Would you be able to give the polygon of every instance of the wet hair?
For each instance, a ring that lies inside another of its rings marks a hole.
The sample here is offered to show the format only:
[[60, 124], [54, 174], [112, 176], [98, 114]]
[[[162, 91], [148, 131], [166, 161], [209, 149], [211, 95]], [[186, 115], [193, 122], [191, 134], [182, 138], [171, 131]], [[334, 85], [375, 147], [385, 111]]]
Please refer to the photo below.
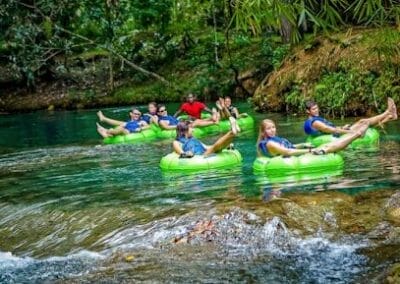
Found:
[[138, 111], [141, 115], [143, 113], [138, 109], [140, 108], [134, 107], [131, 109], [132, 114], [134, 111]]
[[309, 110], [314, 106], [318, 104], [316, 102], [312, 100], [309, 100], [305, 102], [305, 107], [308, 111]]
[[158, 104], [157, 107], [157, 112], [159, 112], [160, 108], [164, 107], [166, 110], [166, 106], [163, 104]]
[[273, 124], [275, 125], [274, 121], [269, 119], [265, 119], [261, 121], [259, 129], [259, 133], [256, 146], [257, 152], [259, 155], [260, 153], [259, 148], [258, 146], [260, 142], [263, 138], [264, 137], [265, 129], [267, 124]]
[[189, 129], [190, 122], [188, 121], [182, 121], [178, 123], [176, 127], [176, 138], [177, 140], [185, 136]]
[[154, 102], [149, 102], [148, 105], [152, 105], [157, 108], [158, 108], [158, 107], [157, 103], [153, 101]]

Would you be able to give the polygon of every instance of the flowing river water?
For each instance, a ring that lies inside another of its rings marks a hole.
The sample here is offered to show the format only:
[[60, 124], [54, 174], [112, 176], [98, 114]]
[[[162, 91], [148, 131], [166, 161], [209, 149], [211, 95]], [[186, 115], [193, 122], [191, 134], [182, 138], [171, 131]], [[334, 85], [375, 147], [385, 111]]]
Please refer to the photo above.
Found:
[[[223, 283], [227, 282], [298, 283], [347, 283], [374, 280], [379, 283], [382, 271], [400, 261], [400, 205], [387, 213], [400, 190], [400, 125], [398, 121], [389, 123], [382, 133], [379, 149], [350, 150], [344, 151], [345, 166], [342, 172], [328, 173], [309, 180], [295, 178], [273, 179], [253, 174], [252, 163], [255, 158], [255, 143], [258, 129], [243, 132], [235, 141], [235, 146], [243, 155], [243, 165], [236, 168], [187, 174], [163, 173], [158, 166], [161, 157], [171, 151], [171, 140], [131, 145], [104, 145], [95, 130], [96, 114], [94, 110], [77, 111], [41, 112], [0, 116], [0, 283], [119, 283], [142, 282], [162, 283], [189, 282]], [[240, 108], [247, 111], [256, 118], [257, 124], [263, 118], [272, 118], [277, 122], [279, 135], [296, 142], [303, 142], [302, 124], [304, 117], [254, 113], [246, 103], [240, 103]], [[129, 108], [111, 108], [103, 111], [107, 115], [123, 120]], [[179, 105], [171, 104], [167, 106], [171, 114]], [[216, 137], [202, 138], [205, 143], [215, 141]], [[348, 119], [337, 124], [352, 121]]]

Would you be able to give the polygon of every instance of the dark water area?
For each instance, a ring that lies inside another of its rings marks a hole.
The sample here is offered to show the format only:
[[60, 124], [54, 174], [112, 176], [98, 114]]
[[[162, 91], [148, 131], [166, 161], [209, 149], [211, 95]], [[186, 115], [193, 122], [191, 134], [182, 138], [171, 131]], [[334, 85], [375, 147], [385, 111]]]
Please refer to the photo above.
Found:
[[[277, 121], [279, 135], [297, 143], [305, 140], [302, 128], [304, 117], [254, 113], [246, 102], [237, 105], [257, 120], [255, 129], [243, 131], [235, 140], [235, 147], [243, 155], [243, 164], [237, 168], [183, 174], [162, 172], [158, 166], [161, 157], [171, 152], [171, 141], [166, 140], [134, 145], [103, 145], [95, 127], [97, 110], [41, 112], [0, 116], [0, 283], [41, 283], [46, 281], [59, 283], [184, 282], [342, 283], [365, 282], [390, 264], [400, 261], [399, 256], [386, 253], [387, 257], [378, 256], [388, 247], [395, 251], [400, 249], [399, 243], [386, 237], [385, 243], [375, 241], [372, 236], [377, 224], [385, 224], [391, 234], [399, 228], [378, 214], [386, 200], [400, 189], [400, 142], [399, 121], [388, 123], [381, 135], [381, 142], [378, 149], [349, 150], [344, 152], [345, 166], [342, 171], [325, 173], [307, 180], [296, 177], [274, 178], [254, 174], [252, 168], [255, 155], [258, 122], [265, 117]], [[103, 109], [105, 115], [123, 120], [127, 118], [128, 107]], [[179, 104], [169, 104], [168, 109], [172, 115]], [[206, 144], [217, 140], [215, 136], [202, 139]], [[351, 118], [335, 123], [342, 124], [355, 120]]]

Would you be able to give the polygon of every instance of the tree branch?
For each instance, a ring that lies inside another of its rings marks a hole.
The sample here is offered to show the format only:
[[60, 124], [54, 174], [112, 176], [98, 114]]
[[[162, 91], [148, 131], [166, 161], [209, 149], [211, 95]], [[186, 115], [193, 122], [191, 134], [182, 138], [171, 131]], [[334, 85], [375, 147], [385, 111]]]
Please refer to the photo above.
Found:
[[[137, 71], [138, 71], [148, 76], [154, 77], [155, 78], [160, 81], [169, 86], [171, 86], [170, 82], [165, 79], [165, 78], [161, 76], [156, 73], [149, 71], [137, 65], [131, 61], [126, 58], [122, 55], [110, 47], [102, 46], [103, 49], [113, 54], [128, 65]], [[95, 46], [96, 42], [86, 37], [68, 30], [54, 23], [54, 26], [58, 29], [68, 34], [86, 41]], [[18, 2], [19, 4], [23, 6], [34, 10], [38, 13], [44, 18], [46, 18], [46, 17], [40, 9], [36, 6], [27, 4], [22, 2]]]

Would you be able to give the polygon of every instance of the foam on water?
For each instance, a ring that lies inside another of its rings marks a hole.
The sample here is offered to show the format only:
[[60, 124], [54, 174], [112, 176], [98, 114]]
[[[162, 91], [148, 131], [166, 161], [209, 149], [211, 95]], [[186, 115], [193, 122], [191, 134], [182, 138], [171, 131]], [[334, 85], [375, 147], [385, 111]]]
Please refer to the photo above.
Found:
[[[168, 218], [144, 225], [131, 227], [121, 231], [116, 231], [104, 237], [101, 242], [108, 244], [109, 249], [107, 253], [113, 253], [121, 250], [133, 254], [141, 254], [140, 265], [146, 264], [152, 265], [156, 258], [159, 275], [150, 274], [142, 274], [140, 280], [164, 281], [163, 275], [168, 275], [170, 281], [179, 281], [192, 276], [193, 269], [199, 269], [198, 273], [205, 272], [198, 267], [202, 263], [207, 263], [208, 270], [207, 275], [208, 279], [240, 279], [239, 274], [244, 271], [262, 281], [284, 281], [298, 283], [349, 283], [363, 271], [367, 260], [365, 256], [358, 254], [357, 250], [368, 245], [354, 237], [349, 237], [333, 241], [320, 231], [315, 235], [301, 237], [290, 231], [279, 217], [274, 217], [265, 222], [255, 214], [238, 209], [221, 216], [209, 215], [207, 222], [204, 214], [200, 219], [205, 224], [213, 224], [208, 228], [199, 229], [199, 215], [190, 214], [175, 218]], [[186, 245], [174, 244], [174, 239], [185, 240]], [[193, 254], [188, 262], [187, 252], [191, 250], [189, 246], [193, 246]], [[209, 244], [214, 244], [211, 252], [207, 249]], [[178, 253], [181, 248], [183, 253]], [[132, 272], [126, 271], [127, 275]]]
[[56, 256], [43, 259], [37, 259], [29, 257], [18, 257], [13, 255], [9, 252], [0, 252], [0, 283], [36, 283], [42, 281], [48, 281], [78, 276], [88, 272], [94, 267], [98, 261], [104, 259], [105, 256], [99, 253], [83, 250], [76, 253], [61, 257], [60, 256]]

